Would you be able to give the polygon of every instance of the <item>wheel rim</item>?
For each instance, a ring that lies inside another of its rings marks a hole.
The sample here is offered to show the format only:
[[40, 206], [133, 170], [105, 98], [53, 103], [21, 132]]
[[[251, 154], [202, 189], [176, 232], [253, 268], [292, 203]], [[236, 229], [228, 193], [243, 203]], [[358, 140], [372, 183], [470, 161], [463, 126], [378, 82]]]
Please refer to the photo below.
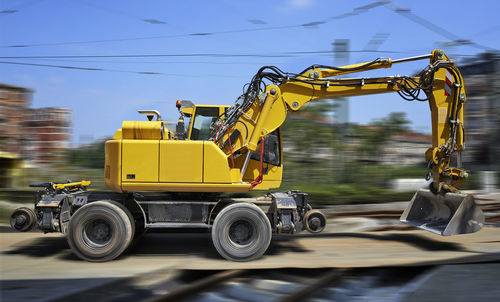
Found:
[[95, 249], [101, 248], [107, 246], [111, 242], [113, 235], [114, 231], [112, 225], [108, 220], [98, 218], [89, 221], [83, 226], [82, 231], [82, 235], [83, 241], [88, 248]]
[[304, 218], [305, 226], [308, 231], [312, 233], [318, 233], [322, 231], [323, 231], [326, 226], [326, 218], [323, 213], [320, 212], [316, 210], [310, 210], [305, 214]]
[[22, 209], [18, 209], [11, 215], [10, 220], [11, 227], [19, 231], [26, 231], [32, 228], [33, 224], [33, 219], [31, 215], [28, 211], [29, 210]]
[[11, 218], [11, 226], [12, 226], [17, 230], [22, 230], [28, 224], [29, 220], [29, 218], [27, 214], [25, 213], [21, 213]]
[[233, 244], [241, 246], [245, 246], [251, 244], [255, 239], [257, 237], [255, 227], [251, 221], [245, 220], [237, 220], [230, 224], [228, 236], [230, 240]]

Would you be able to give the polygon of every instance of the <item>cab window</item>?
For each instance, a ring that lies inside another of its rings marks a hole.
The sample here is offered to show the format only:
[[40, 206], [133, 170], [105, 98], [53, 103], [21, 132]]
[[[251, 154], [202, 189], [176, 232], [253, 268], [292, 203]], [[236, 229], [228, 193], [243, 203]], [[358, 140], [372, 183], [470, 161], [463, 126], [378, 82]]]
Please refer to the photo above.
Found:
[[193, 140], [208, 140], [210, 133], [210, 124], [218, 118], [219, 114], [219, 107], [197, 107], [193, 119], [192, 123], [192, 127], [190, 139]]
[[[266, 163], [277, 166], [281, 165], [279, 133], [278, 130], [276, 130], [264, 137], [264, 147], [263, 162]], [[260, 161], [261, 144], [259, 141], [256, 151], [252, 152], [251, 157], [252, 160]]]

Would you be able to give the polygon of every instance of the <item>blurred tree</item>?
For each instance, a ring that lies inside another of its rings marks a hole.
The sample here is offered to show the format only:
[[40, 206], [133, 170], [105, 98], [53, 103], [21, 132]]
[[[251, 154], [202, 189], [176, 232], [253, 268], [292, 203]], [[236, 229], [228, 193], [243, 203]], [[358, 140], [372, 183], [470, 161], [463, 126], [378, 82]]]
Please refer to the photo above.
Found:
[[69, 150], [66, 155], [67, 160], [70, 165], [90, 168], [103, 169], [105, 161], [105, 140], [100, 142], [96, 143], [89, 146], [82, 147], [75, 149]]
[[290, 183], [301, 183], [305, 181], [309, 182], [332, 183], [334, 178], [332, 155], [339, 144], [338, 133], [338, 129], [332, 126], [332, 120], [330, 119], [332, 111], [335, 106], [331, 100], [322, 100], [309, 103], [299, 112], [290, 112], [289, 117], [285, 122], [282, 128], [282, 132], [285, 150], [284, 155], [285, 164], [286, 168], [284, 170], [285, 175], [284, 180]]
[[360, 139], [360, 144], [357, 150], [358, 150], [361, 156], [369, 156], [381, 151], [382, 148], [389, 138], [409, 130], [410, 121], [406, 117], [406, 113], [402, 112], [392, 112], [385, 118], [371, 122], [368, 128], [363, 126], [357, 127], [356, 132]]

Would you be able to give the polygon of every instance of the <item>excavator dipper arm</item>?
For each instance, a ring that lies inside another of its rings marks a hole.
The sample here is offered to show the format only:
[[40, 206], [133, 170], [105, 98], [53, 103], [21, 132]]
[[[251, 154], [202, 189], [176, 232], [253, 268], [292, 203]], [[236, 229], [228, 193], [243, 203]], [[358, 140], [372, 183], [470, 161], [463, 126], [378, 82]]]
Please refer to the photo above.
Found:
[[[450, 156], [453, 151], [460, 153], [463, 149], [463, 105], [465, 98], [462, 77], [455, 65], [442, 51], [436, 50], [431, 54], [394, 61], [384, 58], [370, 62], [339, 67], [312, 66], [298, 74], [287, 74], [274, 67], [263, 67], [252, 81], [246, 94], [239, 98], [243, 101], [229, 109], [226, 117], [215, 122], [218, 131], [214, 135], [214, 140], [222, 145], [223, 139], [227, 133], [239, 132], [246, 139], [232, 139], [232, 150], [225, 148], [226, 152], [235, 152], [244, 148], [250, 151], [256, 151], [260, 139], [280, 127], [285, 120], [288, 111], [297, 111], [309, 102], [320, 99], [398, 92], [405, 100], [429, 101], [432, 120], [432, 147], [426, 153], [426, 159], [434, 176], [434, 190], [456, 192], [467, 173], [459, 167], [450, 168]], [[383, 68], [390, 68], [394, 64], [430, 58], [430, 64], [415, 77], [403, 76], [365, 78], [333, 78], [337, 76]], [[268, 85], [258, 94], [250, 89], [261, 87], [264, 78], [276, 83]]]

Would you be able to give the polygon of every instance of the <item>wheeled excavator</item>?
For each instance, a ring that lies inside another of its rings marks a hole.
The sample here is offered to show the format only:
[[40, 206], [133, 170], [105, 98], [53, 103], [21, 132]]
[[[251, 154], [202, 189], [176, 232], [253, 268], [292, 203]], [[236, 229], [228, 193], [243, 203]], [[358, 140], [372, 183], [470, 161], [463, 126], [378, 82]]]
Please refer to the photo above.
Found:
[[[460, 155], [464, 148], [464, 107], [466, 100], [464, 81], [455, 63], [442, 50], [435, 50], [430, 54], [396, 60], [381, 58], [369, 62], [339, 67], [313, 65], [298, 73], [286, 73], [274, 66], [264, 66], [258, 70], [234, 105], [196, 105], [189, 101], [177, 101], [176, 106], [180, 114], [175, 130], [170, 131], [157, 110], [138, 111], [148, 117], [145, 121], [124, 121], [111, 140], [106, 142], [105, 173], [106, 184], [111, 191], [87, 191], [88, 181], [61, 183], [45, 183], [31, 185], [45, 188], [37, 193], [34, 210], [22, 207], [11, 215], [11, 225], [15, 230], [26, 231], [35, 226], [45, 232], [61, 232], [66, 234], [69, 245], [77, 256], [88, 261], [105, 261], [114, 259], [124, 252], [132, 240], [147, 229], [189, 228], [210, 229], [214, 246], [222, 257], [235, 261], [248, 261], [261, 257], [269, 246], [273, 233], [293, 234], [301, 231], [320, 232], [326, 227], [326, 217], [308, 204], [307, 193], [296, 191], [268, 193], [258, 198], [231, 198], [219, 193], [274, 189], [280, 187], [283, 168], [283, 145], [280, 127], [290, 112], [299, 111], [306, 104], [320, 99], [397, 92], [405, 99], [429, 102], [432, 122], [432, 145], [424, 155], [428, 165], [427, 179], [433, 178], [430, 188], [417, 191], [401, 217], [401, 221], [443, 236], [476, 232], [484, 225], [484, 215], [472, 196], [460, 193], [459, 187], [468, 174], [462, 167]], [[390, 68], [394, 65], [417, 60], [430, 61], [416, 76], [362, 77], [345, 77], [351, 74], [377, 69]]]

